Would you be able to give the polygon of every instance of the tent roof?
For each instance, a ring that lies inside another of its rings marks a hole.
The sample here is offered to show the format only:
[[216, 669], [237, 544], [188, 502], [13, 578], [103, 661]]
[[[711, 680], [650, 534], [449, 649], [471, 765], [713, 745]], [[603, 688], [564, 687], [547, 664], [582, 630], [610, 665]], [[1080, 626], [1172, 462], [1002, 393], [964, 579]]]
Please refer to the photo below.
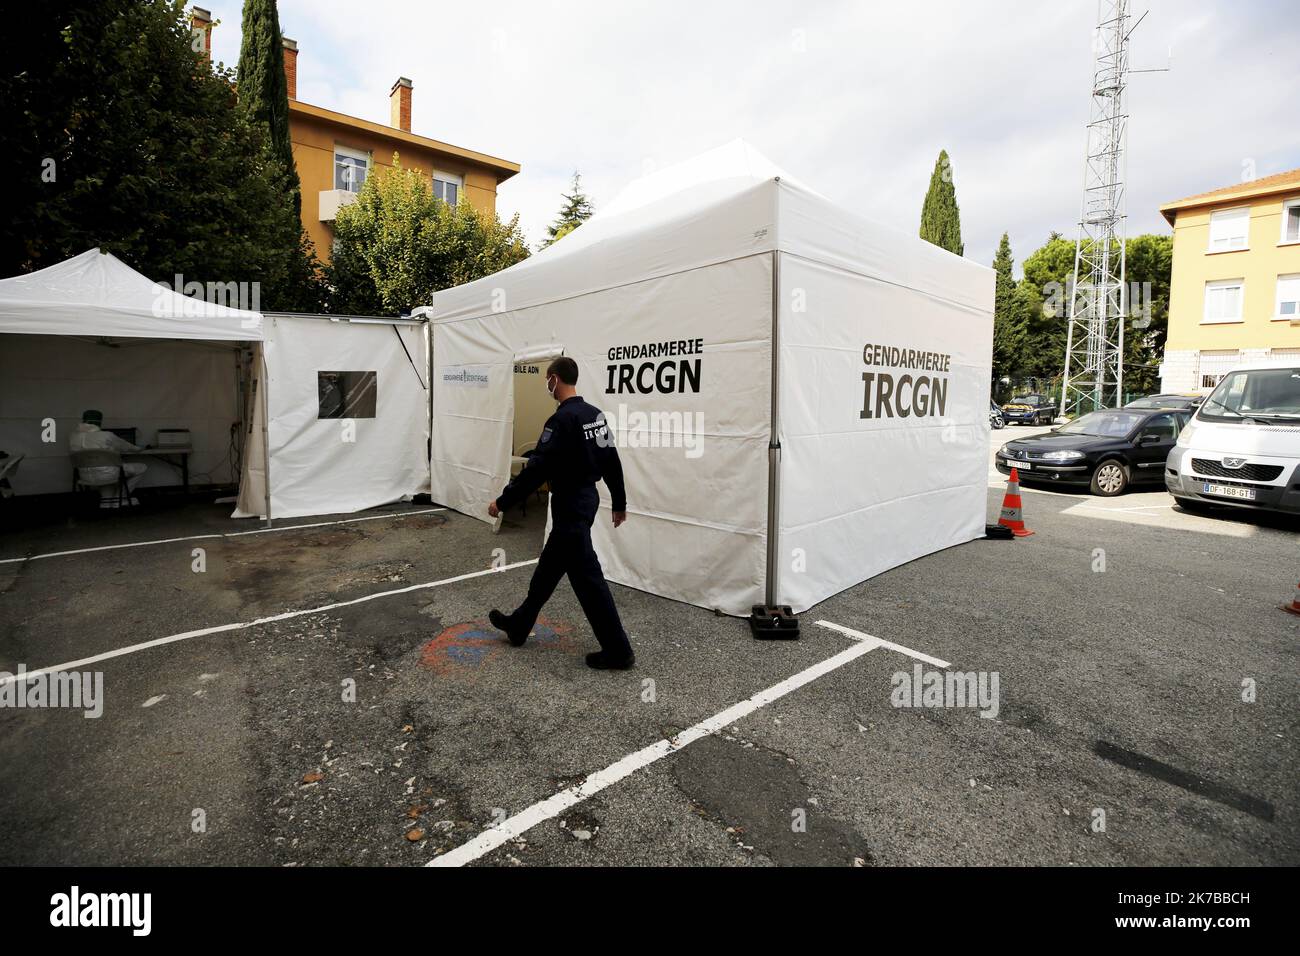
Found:
[[991, 308], [988, 292], [990, 270], [908, 234], [854, 215], [786, 174], [744, 140], [736, 141], [634, 181], [574, 233], [516, 265], [485, 278], [433, 294], [431, 314], [435, 323], [478, 317], [494, 312], [515, 311], [730, 260], [776, 250], [921, 291], [982, 312]]
[[222, 306], [180, 294], [145, 277], [110, 254], [94, 248], [75, 257], [33, 273], [0, 280], [0, 333], [245, 341], [263, 339], [261, 313]]

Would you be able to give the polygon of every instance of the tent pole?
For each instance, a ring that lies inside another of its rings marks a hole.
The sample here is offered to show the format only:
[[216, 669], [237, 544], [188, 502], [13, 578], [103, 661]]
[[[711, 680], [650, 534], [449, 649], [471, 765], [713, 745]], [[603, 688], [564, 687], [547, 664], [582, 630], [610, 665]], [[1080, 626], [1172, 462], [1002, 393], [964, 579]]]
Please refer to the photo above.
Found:
[[779, 591], [778, 573], [779, 569], [779, 495], [781, 447], [779, 437], [779, 327], [778, 323], [780, 280], [780, 266], [779, 251], [772, 251], [771, 398], [771, 433], [768, 452], [768, 480], [767, 540], [765, 604], [770, 608], [777, 606]]
[[269, 370], [266, 358], [265, 340], [259, 346], [262, 365], [261, 397], [263, 417], [262, 426], [262, 432], [264, 452], [264, 503], [266, 515], [266, 528], [272, 528], [270, 474], [269, 421]]
[[[426, 458], [430, 471], [430, 482], [432, 478], [431, 469], [432, 444], [434, 424], [434, 362], [433, 339], [434, 331], [430, 315], [425, 315], [425, 326], [427, 334], [427, 368], [426, 379], [428, 383], [429, 399], [429, 438]], [[429, 489], [432, 493], [432, 483]]]

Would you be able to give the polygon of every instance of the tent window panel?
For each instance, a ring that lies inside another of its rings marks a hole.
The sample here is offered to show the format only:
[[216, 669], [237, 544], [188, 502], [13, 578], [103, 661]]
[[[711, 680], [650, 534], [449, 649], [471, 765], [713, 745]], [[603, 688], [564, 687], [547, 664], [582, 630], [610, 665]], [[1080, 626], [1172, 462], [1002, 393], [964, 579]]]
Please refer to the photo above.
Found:
[[318, 371], [319, 419], [351, 419], [376, 417], [377, 391], [377, 373], [373, 371]]

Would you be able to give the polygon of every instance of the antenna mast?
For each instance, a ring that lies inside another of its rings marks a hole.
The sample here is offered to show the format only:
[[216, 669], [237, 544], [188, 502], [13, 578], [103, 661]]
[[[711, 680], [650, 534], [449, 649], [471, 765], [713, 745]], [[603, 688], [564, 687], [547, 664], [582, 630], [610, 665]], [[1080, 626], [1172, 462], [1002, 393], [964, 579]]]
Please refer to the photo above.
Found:
[[1082, 199], [1072, 287], [1069, 291], [1069, 312], [1061, 416], [1121, 405], [1123, 378], [1123, 340], [1127, 300], [1125, 246], [1125, 181], [1127, 125], [1125, 94], [1129, 71], [1129, 0], [1098, 0], [1098, 23], [1094, 36], [1094, 67]]

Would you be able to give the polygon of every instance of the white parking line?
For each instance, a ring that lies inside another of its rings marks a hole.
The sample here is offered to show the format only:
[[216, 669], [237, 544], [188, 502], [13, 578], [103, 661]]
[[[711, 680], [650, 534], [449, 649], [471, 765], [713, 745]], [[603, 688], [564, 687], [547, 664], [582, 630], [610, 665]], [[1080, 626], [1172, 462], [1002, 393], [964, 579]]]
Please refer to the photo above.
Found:
[[872, 643], [873, 647], [883, 647], [903, 654], [944, 669], [949, 667], [950, 663], [895, 643], [871, 636], [859, 631], [828, 621], [816, 621], [817, 625], [846, 635], [855, 640]]
[[631, 775], [637, 771], [679, 751], [695, 741], [716, 733], [764, 706], [880, 647], [898, 651], [945, 668], [947, 663], [904, 647], [826, 621], [817, 621], [818, 625], [830, 628], [853, 638], [852, 646], [736, 704], [666, 740], [657, 741], [588, 776], [584, 781], [535, 804], [485, 831], [458, 847], [429, 861], [427, 867], [459, 867], [474, 861], [539, 824], [559, 814]]
[[70, 670], [168, 644], [214, 634], [246, 629], [265, 624], [321, 613], [378, 599], [446, 585], [478, 577], [536, 564], [537, 558], [498, 567], [472, 572], [445, 579], [379, 592], [354, 599], [303, 610], [286, 612], [250, 621], [222, 625], [184, 632], [112, 650], [78, 660], [50, 666], [16, 675], [0, 676], [0, 686], [21, 680], [26, 681], [46, 674]]
[[46, 553], [21, 557], [0, 559], [0, 564], [19, 563], [54, 557], [197, 540], [215, 539], [298, 530], [389, 518], [398, 518], [447, 511], [445, 507], [393, 513], [332, 521], [258, 529], [237, 532], [215, 533], [150, 540]]

